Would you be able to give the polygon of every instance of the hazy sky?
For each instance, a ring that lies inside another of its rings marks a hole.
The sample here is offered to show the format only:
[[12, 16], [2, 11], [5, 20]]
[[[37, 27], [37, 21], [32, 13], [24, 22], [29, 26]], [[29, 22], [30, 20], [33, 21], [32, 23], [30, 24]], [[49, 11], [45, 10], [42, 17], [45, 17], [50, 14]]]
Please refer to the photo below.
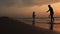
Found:
[[[28, 17], [29, 16], [30, 17], [31, 16], [33, 11], [35, 11], [37, 16], [48, 16], [50, 14], [45, 12], [49, 9], [48, 8], [47, 5], [50, 4], [52, 4], [50, 5], [54, 8], [55, 14], [55, 16], [59, 16], [59, 10], [60, 12], [59, 8], [60, 9], [59, 5], [60, 7], [59, 3], [60, 5], [60, 0], [0, 0], [0, 15], [4, 15], [9, 16], [7, 15], [16, 17], [20, 16], [21, 17]], [[57, 15], [57, 13], [58, 13], [58, 14]]]

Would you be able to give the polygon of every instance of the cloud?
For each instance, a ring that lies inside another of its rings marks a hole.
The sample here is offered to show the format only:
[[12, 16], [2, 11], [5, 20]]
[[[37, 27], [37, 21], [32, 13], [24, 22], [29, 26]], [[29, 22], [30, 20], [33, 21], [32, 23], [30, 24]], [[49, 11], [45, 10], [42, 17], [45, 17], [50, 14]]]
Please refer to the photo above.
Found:
[[13, 0], [0, 0], [0, 6], [6, 6], [11, 5], [15, 3]]
[[19, 8], [24, 7], [26, 7], [37, 6], [35, 5], [40, 6], [47, 4], [49, 4], [55, 2], [60, 2], [60, 0], [0, 0], [0, 8], [3, 7], [21, 7]]
[[60, 2], [60, 0], [0, 0], [0, 6], [8, 6], [6, 7], [14, 6], [14, 5], [19, 7], [22, 6], [33, 6], [37, 5], [41, 6], [41, 5], [53, 3], [53, 1], [56, 2]]
[[[34, 10], [33, 9], [37, 11], [36, 9], [38, 8], [38, 6], [41, 6], [47, 4], [53, 3], [53, 0], [0, 0], [0, 15], [9, 15], [10, 14], [12, 15], [13, 14], [14, 15], [15, 14], [15, 15], [18, 14], [21, 15], [21, 14], [26, 16], [27, 15], [27, 11], [29, 13]], [[54, 0], [54, 2], [60, 2], [60, 0]], [[39, 9], [40, 11], [44, 11], [44, 10], [40, 10], [42, 7], [39, 7]], [[35, 7], [36, 9], [33, 8]], [[44, 9], [46, 9], [45, 7]], [[35, 6], [33, 7], [33, 6]], [[37, 8], [36, 7], [37, 7]], [[25, 14], [26, 14], [26, 15]]]

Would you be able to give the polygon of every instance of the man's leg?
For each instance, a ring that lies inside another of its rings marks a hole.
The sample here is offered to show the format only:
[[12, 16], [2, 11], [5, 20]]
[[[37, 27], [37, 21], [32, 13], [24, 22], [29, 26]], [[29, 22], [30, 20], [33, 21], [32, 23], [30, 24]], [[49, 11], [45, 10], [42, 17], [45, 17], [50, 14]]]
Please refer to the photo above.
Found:
[[51, 21], [50, 30], [53, 30], [53, 19], [54, 19], [52, 14], [51, 16]]

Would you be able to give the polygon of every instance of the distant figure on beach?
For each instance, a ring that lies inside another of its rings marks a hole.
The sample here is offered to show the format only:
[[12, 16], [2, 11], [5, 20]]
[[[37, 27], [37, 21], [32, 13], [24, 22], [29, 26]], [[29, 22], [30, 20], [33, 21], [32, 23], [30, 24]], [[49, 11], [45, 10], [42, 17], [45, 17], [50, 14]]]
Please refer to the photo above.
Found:
[[50, 15], [49, 15], [51, 19], [50, 22], [50, 30], [54, 30], [53, 29], [54, 17], [53, 18], [54, 13], [53, 9], [49, 4], [48, 6], [49, 10], [47, 12], [51, 11], [50, 12]]
[[35, 12], [33, 10], [32, 19], [33, 17], [33, 22], [32, 24], [34, 27], [35, 23]]
[[50, 15], [48, 16], [50, 16], [52, 20], [54, 20], [54, 16], [53, 18], [54, 13], [53, 8], [52, 9], [51, 5], [48, 5], [49, 10], [47, 12], [51, 11], [50, 12]]

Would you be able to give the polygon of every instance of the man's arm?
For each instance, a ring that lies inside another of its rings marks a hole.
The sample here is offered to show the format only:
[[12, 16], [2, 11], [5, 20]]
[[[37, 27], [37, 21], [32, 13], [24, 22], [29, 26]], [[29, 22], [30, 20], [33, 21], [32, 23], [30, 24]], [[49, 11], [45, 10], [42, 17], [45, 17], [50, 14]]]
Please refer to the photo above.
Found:
[[49, 11], [50, 10], [46, 11], [49, 12]]

